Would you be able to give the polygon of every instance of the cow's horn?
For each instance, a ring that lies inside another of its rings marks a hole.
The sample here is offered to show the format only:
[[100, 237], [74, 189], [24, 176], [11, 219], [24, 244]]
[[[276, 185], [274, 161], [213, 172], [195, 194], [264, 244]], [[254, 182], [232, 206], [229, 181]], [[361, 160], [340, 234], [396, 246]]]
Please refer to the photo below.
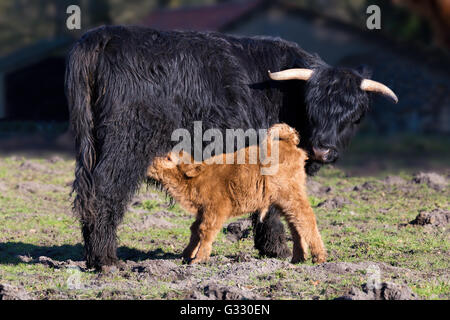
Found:
[[398, 103], [398, 98], [394, 92], [388, 87], [383, 84], [376, 81], [371, 80], [367, 79], [364, 79], [361, 83], [361, 89], [365, 91], [369, 91], [373, 92], [380, 93], [391, 98], [396, 102], [394, 103]]
[[289, 69], [278, 72], [272, 73], [269, 70], [269, 77], [273, 80], [278, 80], [276, 81], [283, 80], [309, 80], [312, 75], [314, 71], [310, 69], [305, 69], [297, 68], [295, 69]]

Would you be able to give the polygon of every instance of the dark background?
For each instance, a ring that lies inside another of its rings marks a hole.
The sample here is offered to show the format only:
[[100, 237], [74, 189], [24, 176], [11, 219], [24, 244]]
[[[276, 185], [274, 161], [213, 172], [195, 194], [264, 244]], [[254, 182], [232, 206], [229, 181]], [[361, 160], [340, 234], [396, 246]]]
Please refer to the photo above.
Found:
[[[381, 97], [375, 98], [372, 108], [360, 131], [339, 165], [354, 173], [365, 174], [396, 170], [423, 170], [448, 171], [450, 160], [450, 0], [372, 0], [315, 1], [307, 0], [266, 1], [262, 0], [130, 0], [1, 0], [0, 5], [0, 154], [31, 154], [37, 156], [55, 152], [71, 158], [74, 145], [68, 129], [68, 113], [63, 88], [65, 57], [73, 42], [89, 29], [102, 24], [138, 24], [161, 29], [180, 29], [209, 30], [242, 35], [264, 35], [277, 36], [296, 42], [307, 51], [316, 52], [329, 64], [354, 67], [365, 65], [373, 70], [373, 78], [391, 87], [401, 100], [396, 106]], [[66, 25], [66, 8], [73, 3], [81, 7], [81, 30], [67, 30]], [[381, 30], [368, 30], [366, 9], [371, 3], [381, 7]]]

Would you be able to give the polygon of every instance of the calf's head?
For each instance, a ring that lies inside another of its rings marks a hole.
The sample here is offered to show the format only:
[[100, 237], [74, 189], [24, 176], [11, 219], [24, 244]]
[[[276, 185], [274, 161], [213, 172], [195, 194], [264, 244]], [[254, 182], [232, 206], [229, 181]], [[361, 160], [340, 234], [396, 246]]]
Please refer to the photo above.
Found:
[[170, 183], [178, 184], [180, 181], [197, 176], [205, 166], [201, 163], [195, 163], [191, 155], [186, 152], [182, 151], [180, 152], [170, 152], [166, 157], [156, 157], [148, 168], [147, 171], [147, 176], [165, 184], [172, 184]]
[[341, 68], [335, 68], [327, 66], [321, 66], [314, 69], [291, 69], [269, 74], [271, 80], [301, 80], [306, 81], [305, 100], [308, 126], [307, 131], [307, 147], [311, 160], [322, 163], [330, 163], [337, 160], [342, 149], [347, 146], [357, 127], [369, 108], [369, 99], [368, 92], [380, 93], [390, 98], [397, 104], [398, 99], [392, 90], [380, 83], [366, 78], [366, 76], [353, 69]]

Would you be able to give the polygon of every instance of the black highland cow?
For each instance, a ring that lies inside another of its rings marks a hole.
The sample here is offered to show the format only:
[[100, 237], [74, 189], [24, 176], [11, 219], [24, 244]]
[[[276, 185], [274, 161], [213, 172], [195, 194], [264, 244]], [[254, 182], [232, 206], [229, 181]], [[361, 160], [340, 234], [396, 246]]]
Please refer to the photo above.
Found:
[[[76, 44], [69, 55], [66, 73], [66, 93], [69, 105], [71, 125], [76, 137], [77, 160], [73, 188], [75, 192], [74, 210], [80, 218], [88, 266], [97, 268], [117, 262], [116, 251], [117, 244], [116, 231], [131, 198], [145, 178], [147, 169], [153, 158], [168, 153], [175, 143], [171, 139], [172, 131], [178, 128], [192, 129], [194, 121], [201, 121], [204, 129], [219, 128], [265, 129], [278, 122], [284, 122], [296, 128], [301, 136], [301, 147], [308, 151], [310, 158], [307, 168], [309, 175], [317, 171], [321, 164], [335, 161], [369, 107], [368, 91], [375, 91], [396, 98], [392, 91], [380, 83], [363, 79], [367, 76], [354, 70], [330, 67], [317, 56], [304, 51], [295, 44], [278, 39], [264, 38], [242, 38], [213, 33], [183, 32], [165, 32], [139, 27], [110, 26], [98, 28], [86, 33]], [[264, 223], [256, 226], [255, 245], [262, 255], [285, 256], [287, 252], [283, 228], [276, 208], [271, 208]], [[281, 72], [269, 74], [268, 70]]]

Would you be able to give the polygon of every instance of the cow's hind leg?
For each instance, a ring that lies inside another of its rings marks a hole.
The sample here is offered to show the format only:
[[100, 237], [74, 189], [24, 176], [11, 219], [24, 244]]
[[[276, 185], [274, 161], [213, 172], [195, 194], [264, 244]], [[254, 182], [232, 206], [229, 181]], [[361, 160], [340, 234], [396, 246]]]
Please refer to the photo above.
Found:
[[258, 250], [260, 255], [263, 256], [279, 258], [286, 258], [290, 255], [290, 251], [287, 245], [285, 230], [280, 218], [280, 208], [271, 205], [262, 222], [259, 218], [260, 216], [259, 212], [255, 212], [252, 216], [254, 236], [254, 247]]
[[116, 229], [122, 220], [127, 205], [145, 177], [147, 168], [154, 155], [155, 148], [152, 144], [152, 136], [149, 130], [143, 127], [129, 115], [123, 115], [120, 121], [114, 122], [98, 129], [97, 136], [99, 140], [96, 165], [92, 173], [93, 193], [90, 202], [91, 209], [81, 217], [82, 230], [85, 246], [85, 253], [88, 267], [100, 269], [104, 266], [117, 263], [116, 251], [117, 247]]

